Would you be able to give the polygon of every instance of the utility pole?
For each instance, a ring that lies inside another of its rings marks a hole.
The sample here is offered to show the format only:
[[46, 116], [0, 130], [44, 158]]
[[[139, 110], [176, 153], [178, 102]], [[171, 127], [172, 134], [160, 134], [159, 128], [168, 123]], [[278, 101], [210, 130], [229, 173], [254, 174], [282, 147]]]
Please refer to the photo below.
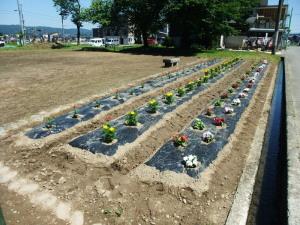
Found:
[[279, 29], [279, 25], [281, 17], [281, 14], [283, 2], [285, 0], [279, 0], [277, 14], [275, 28], [275, 35], [274, 33], [275, 37], [273, 43], [272, 50], [272, 54], [275, 55], [278, 44]]
[[19, 0], [17, 0], [18, 9], [20, 24], [21, 31], [21, 35], [22, 37], [20, 38], [21, 42], [21, 45], [25, 45], [25, 35], [24, 20], [22, 8], [22, 4], [20, 4]]

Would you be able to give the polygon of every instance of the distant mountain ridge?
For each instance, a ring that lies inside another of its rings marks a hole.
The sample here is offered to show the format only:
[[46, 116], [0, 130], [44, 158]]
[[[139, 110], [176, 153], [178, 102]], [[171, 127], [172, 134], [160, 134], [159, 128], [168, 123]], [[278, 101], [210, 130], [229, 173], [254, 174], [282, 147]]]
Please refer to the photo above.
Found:
[[[35, 26], [37, 27], [30, 26], [26, 26], [27, 33], [32, 34], [33, 34], [35, 31], [38, 36], [41, 32], [42, 34], [49, 33], [47, 34], [56, 33], [61, 33], [61, 28], [57, 28], [44, 26]], [[20, 33], [20, 26], [18, 25], [0, 25], [0, 33], [5, 34], [13, 35], [18, 33], [19, 31]], [[78, 31], [74, 28], [70, 28], [72, 29], [64, 29], [65, 35], [76, 36], [77, 32]], [[82, 28], [81, 29], [81, 35], [84, 36], [92, 36], [92, 31], [88, 29]], [[37, 30], [41, 30], [40, 32]]]

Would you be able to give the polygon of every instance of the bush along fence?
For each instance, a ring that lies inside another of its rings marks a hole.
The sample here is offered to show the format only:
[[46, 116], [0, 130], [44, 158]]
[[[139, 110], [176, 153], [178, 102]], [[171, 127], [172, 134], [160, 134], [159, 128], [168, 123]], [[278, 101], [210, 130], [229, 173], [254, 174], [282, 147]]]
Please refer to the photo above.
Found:
[[74, 126], [82, 121], [86, 121], [94, 117], [101, 112], [110, 110], [110, 109], [123, 103], [132, 98], [148, 92], [155, 88], [162, 87], [167, 84], [175, 81], [180, 78], [188, 76], [201, 70], [208, 67], [220, 62], [222, 59], [213, 59], [208, 61], [200, 63], [189, 68], [175, 72], [146, 81], [140, 85], [129, 87], [128, 89], [120, 91], [116, 90], [113, 94], [99, 99], [77, 108], [75, 106], [73, 111], [67, 113], [62, 115], [55, 118], [46, 118], [44, 123], [32, 129], [26, 133], [26, 136], [33, 139], [37, 139], [49, 136], [50, 135], [59, 133], [65, 130]]
[[228, 138], [234, 133], [235, 128], [243, 113], [248, 106], [252, 97], [254, 94], [259, 82], [262, 78], [267, 66], [267, 61], [265, 61], [252, 69], [251, 73], [247, 74], [238, 82], [233, 84], [226, 93], [222, 94], [219, 99], [216, 99], [208, 109], [203, 112], [190, 124], [180, 133], [163, 145], [150, 160], [149, 160], [144, 164], [162, 171], [170, 170], [179, 173], [184, 173], [195, 178], [216, 159], [218, 154], [228, 142]]
[[[177, 108], [177, 107], [190, 99], [195, 95], [206, 89], [225, 75], [229, 71], [240, 66], [243, 61], [239, 59], [233, 59], [233, 60], [226, 62], [214, 69], [208, 70], [205, 71], [205, 75], [194, 81], [189, 82], [183, 87], [166, 93], [156, 99], [152, 99], [147, 103], [126, 115], [122, 116], [103, 125], [103, 127], [76, 138], [70, 142], [71, 146], [87, 150], [93, 153], [99, 153], [110, 156], [114, 155], [117, 151], [119, 147], [125, 144], [134, 142], [136, 139], [152, 126], [156, 124], [165, 114], [170, 112]], [[106, 129], [111, 128], [112, 134]]]

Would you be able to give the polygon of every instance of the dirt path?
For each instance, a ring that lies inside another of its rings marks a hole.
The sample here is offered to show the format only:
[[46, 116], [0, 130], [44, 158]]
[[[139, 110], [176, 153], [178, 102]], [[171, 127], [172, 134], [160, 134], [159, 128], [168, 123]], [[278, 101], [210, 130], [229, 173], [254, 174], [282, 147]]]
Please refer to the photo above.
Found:
[[[112, 88], [117, 88], [122, 85], [130, 83], [138, 79], [167, 70], [163, 67], [162, 60], [163, 56], [139, 55], [123, 54], [117, 53], [95, 52], [65, 51], [47, 50], [42, 50], [38, 51], [0, 51], [0, 94], [1, 98], [0, 109], [1, 114], [0, 121], [0, 125], [15, 121], [32, 115], [44, 110], [48, 110], [64, 104], [72, 103], [95, 94], [100, 94]], [[182, 65], [189, 62], [195, 61], [196, 57], [181, 57]]]

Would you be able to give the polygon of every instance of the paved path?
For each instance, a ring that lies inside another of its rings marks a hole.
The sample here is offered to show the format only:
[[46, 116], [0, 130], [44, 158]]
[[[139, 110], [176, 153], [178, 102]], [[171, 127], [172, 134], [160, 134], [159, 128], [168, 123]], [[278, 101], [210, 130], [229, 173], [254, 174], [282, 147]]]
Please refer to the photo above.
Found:
[[290, 47], [286, 53], [286, 88], [287, 110], [287, 147], [288, 169], [288, 225], [299, 225], [300, 223], [300, 158], [300, 47]]

